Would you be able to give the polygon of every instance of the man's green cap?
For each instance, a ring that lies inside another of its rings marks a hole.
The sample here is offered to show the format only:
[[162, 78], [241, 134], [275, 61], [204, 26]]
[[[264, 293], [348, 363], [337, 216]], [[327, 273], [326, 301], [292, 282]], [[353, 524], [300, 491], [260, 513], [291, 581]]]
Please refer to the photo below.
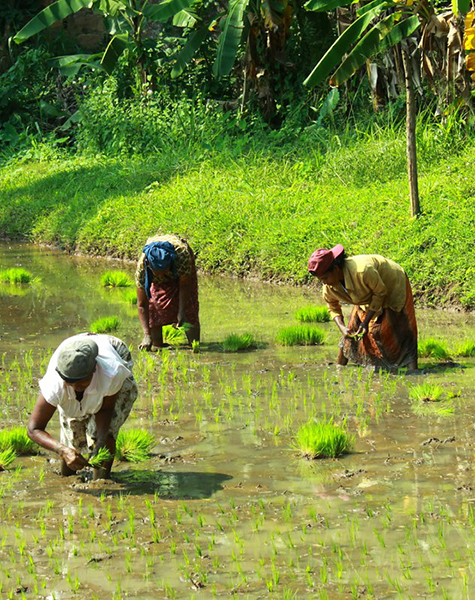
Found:
[[94, 371], [98, 354], [98, 346], [93, 340], [87, 339], [70, 339], [64, 343], [58, 355], [56, 369], [62, 378], [70, 382], [80, 381], [91, 376]]

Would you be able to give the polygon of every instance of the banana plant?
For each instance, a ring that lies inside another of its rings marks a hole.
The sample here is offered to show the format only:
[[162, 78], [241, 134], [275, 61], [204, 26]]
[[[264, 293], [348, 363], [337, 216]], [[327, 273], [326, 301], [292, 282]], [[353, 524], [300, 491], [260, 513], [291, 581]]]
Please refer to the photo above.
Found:
[[[158, 4], [151, 4], [150, 0], [59, 0], [44, 9], [29, 21], [12, 39], [19, 44], [69, 16], [85, 8], [92, 9], [103, 16], [106, 27], [111, 34], [111, 38], [105, 50], [100, 56], [100, 64], [109, 75], [126, 49], [133, 48], [137, 51], [139, 65], [143, 65], [142, 42], [144, 28], [148, 21], [157, 22], [165, 22], [176, 15], [189, 9], [196, 0], [164, 0]], [[88, 58], [83, 55], [78, 55], [78, 61], [67, 60], [71, 57], [61, 57], [71, 70], [73, 62], [88, 63]], [[146, 81], [146, 73], [142, 72], [142, 80]]]

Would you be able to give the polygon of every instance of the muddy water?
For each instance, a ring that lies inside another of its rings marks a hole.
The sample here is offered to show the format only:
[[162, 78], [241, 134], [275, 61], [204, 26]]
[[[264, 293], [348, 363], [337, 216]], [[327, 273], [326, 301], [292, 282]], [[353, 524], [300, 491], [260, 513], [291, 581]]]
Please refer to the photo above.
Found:
[[[134, 352], [141, 396], [126, 427], [141, 427], [153, 433], [157, 442], [151, 459], [138, 465], [116, 464], [113, 482], [88, 483], [87, 474], [65, 480], [58, 475], [58, 463], [51, 454], [20, 458], [0, 478], [0, 597], [53, 598], [208, 598], [219, 595], [253, 598], [474, 598], [475, 540], [473, 458], [475, 411], [473, 386], [475, 358], [458, 359], [464, 367], [435, 367], [432, 360], [424, 360], [425, 372], [415, 376], [378, 375], [353, 367], [338, 370], [333, 363], [339, 338], [331, 324], [324, 324], [328, 340], [319, 348], [280, 349], [273, 341], [279, 329], [292, 323], [295, 310], [320, 300], [310, 291], [214, 278], [201, 278], [202, 351], [198, 355], [180, 348], [153, 355]], [[86, 330], [97, 317], [116, 315], [122, 320], [117, 334], [135, 348], [140, 340], [135, 313], [119, 291], [107, 292], [100, 287], [100, 274], [115, 267], [133, 274], [133, 266], [110, 261], [84, 259], [26, 245], [0, 246], [0, 269], [22, 265], [41, 278], [35, 285], [18, 289], [0, 288], [0, 331], [2, 423], [6, 426], [25, 422], [37, 394], [37, 384], [52, 349], [66, 336]], [[326, 413], [346, 422], [355, 439], [354, 452], [338, 460], [306, 461], [293, 449], [293, 434], [309, 417]], [[474, 317], [433, 311], [418, 311], [421, 336], [447, 340], [449, 347], [475, 337]], [[443, 387], [443, 404], [452, 406], [452, 414], [416, 413], [408, 395], [409, 388], [425, 381]], [[260, 350], [239, 354], [223, 354], [219, 344], [228, 333], [249, 332], [262, 342]], [[57, 434], [56, 421], [50, 431]]]

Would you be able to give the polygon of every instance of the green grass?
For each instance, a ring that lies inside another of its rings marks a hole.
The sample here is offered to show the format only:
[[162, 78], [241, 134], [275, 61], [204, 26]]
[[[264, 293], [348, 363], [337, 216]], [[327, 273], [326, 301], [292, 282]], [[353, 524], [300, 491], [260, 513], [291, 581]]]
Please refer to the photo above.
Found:
[[14, 461], [16, 457], [16, 452], [12, 449], [7, 449], [0, 452], [0, 471], [3, 471], [7, 469], [10, 464]]
[[413, 386], [409, 389], [409, 398], [414, 401], [419, 402], [435, 402], [439, 401], [443, 393], [443, 388], [436, 384], [432, 384], [427, 382], [421, 384]]
[[38, 446], [28, 437], [26, 428], [22, 427], [15, 427], [15, 428], [0, 430], [0, 451], [13, 450], [18, 455], [33, 455], [38, 453]]
[[311, 420], [304, 424], [299, 428], [295, 437], [295, 447], [307, 458], [335, 458], [351, 451], [354, 444], [354, 437], [349, 434], [344, 427], [334, 424], [332, 419], [323, 418], [320, 420]]
[[110, 452], [106, 447], [101, 447], [95, 455], [89, 458], [88, 461], [90, 465], [96, 468], [101, 467], [105, 463], [109, 462], [112, 458], [112, 454]]
[[253, 348], [256, 348], [256, 342], [251, 334], [247, 333], [241, 334], [236, 334], [234, 333], [227, 336], [224, 340], [222, 344], [223, 350], [226, 352], [236, 352]]
[[26, 161], [0, 169], [0, 235], [28, 238], [35, 242], [55, 245], [89, 254], [115, 256], [136, 260], [145, 240], [154, 232], [178, 232], [188, 236], [201, 270], [212, 273], [253, 274], [262, 278], [299, 283], [312, 281], [306, 267], [308, 257], [318, 245], [331, 245], [343, 240], [349, 254], [381, 253], [403, 265], [420, 300], [429, 304], [455, 304], [469, 308], [475, 306], [475, 272], [466, 267], [475, 262], [472, 225], [466, 215], [472, 213], [475, 196], [471, 175], [475, 167], [474, 128], [464, 127], [466, 138], [459, 138], [439, 124], [419, 121], [417, 129], [419, 180], [423, 214], [417, 219], [410, 219], [404, 127], [393, 124], [349, 126], [346, 131], [303, 131], [287, 145], [274, 142], [271, 135], [254, 143], [250, 134], [230, 139], [216, 150], [208, 141], [207, 146], [170, 146], [153, 156], [111, 157], [88, 152], [42, 158]]
[[330, 321], [330, 312], [326, 306], [310, 306], [299, 309], [295, 314], [295, 318], [300, 322], [308, 323], [309, 322], [326, 322]]
[[116, 442], [116, 453], [115, 458], [120, 461], [137, 462], [141, 462], [148, 459], [150, 456], [151, 450], [155, 443], [153, 435], [143, 430], [132, 430], [124, 431], [120, 430]]
[[91, 323], [90, 327], [90, 331], [94, 333], [109, 333], [117, 330], [120, 325], [120, 321], [119, 317], [115, 316], [111, 316], [109, 317], [104, 317], [96, 320]]
[[471, 357], [475, 356], [475, 342], [471, 341], [465, 341], [458, 345], [455, 349], [453, 353], [455, 356], [466, 357]]
[[133, 284], [133, 282], [127, 274], [123, 272], [116, 270], [112, 270], [104, 273], [101, 278], [101, 285], [104, 287], [131, 287]]
[[324, 330], [310, 325], [299, 325], [285, 328], [280, 331], [277, 336], [277, 343], [284, 346], [305, 345], [318, 345], [323, 344], [326, 334]]
[[4, 270], [0, 270], [0, 282], [5, 283], [13, 284], [15, 285], [25, 283], [30, 283], [33, 279], [33, 275], [28, 271], [23, 268], [12, 268]]
[[435, 358], [439, 360], [444, 360], [450, 357], [450, 354], [446, 342], [439, 341], [433, 338], [429, 338], [425, 340], [420, 340], [418, 343], [418, 356], [428, 358]]

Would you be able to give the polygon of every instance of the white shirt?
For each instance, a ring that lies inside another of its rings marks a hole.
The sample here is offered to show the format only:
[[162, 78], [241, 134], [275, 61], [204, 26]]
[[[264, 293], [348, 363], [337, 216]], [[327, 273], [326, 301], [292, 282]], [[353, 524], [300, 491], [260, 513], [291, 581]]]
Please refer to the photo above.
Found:
[[[97, 413], [101, 408], [104, 397], [116, 394], [121, 388], [124, 381], [133, 374], [124, 361], [110, 343], [108, 335], [95, 335], [79, 334], [62, 342], [51, 357], [45, 376], [39, 382], [41, 392], [48, 403], [62, 410], [67, 417], [80, 418]], [[78, 402], [74, 389], [63, 380], [56, 370], [58, 354], [65, 342], [71, 339], [80, 339], [82, 338], [93, 340], [98, 346], [99, 352], [96, 358], [96, 369], [93, 375], [91, 382], [84, 392], [82, 400]]]

